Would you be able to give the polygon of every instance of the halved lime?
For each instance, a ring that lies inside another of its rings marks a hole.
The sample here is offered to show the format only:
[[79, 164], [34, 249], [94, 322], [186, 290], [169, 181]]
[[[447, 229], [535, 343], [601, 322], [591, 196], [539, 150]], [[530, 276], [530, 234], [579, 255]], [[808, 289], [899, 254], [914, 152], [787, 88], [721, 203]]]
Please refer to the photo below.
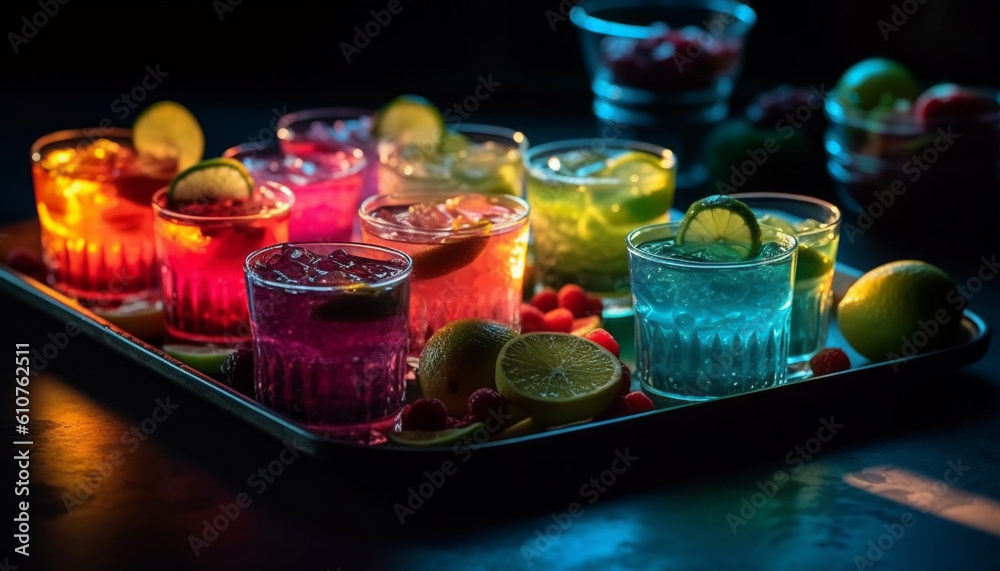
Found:
[[761, 245], [761, 233], [759, 224], [752, 210], [743, 202], [725, 195], [713, 195], [697, 201], [688, 208], [676, 237], [677, 245], [688, 247], [705, 247], [705, 253], [718, 257], [720, 261], [739, 261], [748, 259], [757, 254]]
[[476, 260], [486, 247], [490, 236], [475, 236], [448, 243], [434, 245], [422, 251], [412, 254], [413, 266], [412, 275], [414, 280], [420, 281], [432, 279], [443, 276], [462, 268]]
[[385, 138], [403, 144], [414, 144], [426, 151], [437, 148], [445, 132], [444, 121], [441, 113], [435, 105], [423, 97], [412, 95], [402, 95], [390, 101], [375, 113], [373, 131], [378, 138]]
[[254, 183], [252, 177], [241, 162], [231, 158], [213, 158], [201, 162], [188, 168], [176, 176], [169, 186], [168, 195], [170, 204], [181, 204], [206, 200], [239, 199], [248, 199], [252, 196]]
[[647, 153], [631, 151], [606, 159], [604, 168], [596, 173], [596, 177], [617, 179], [622, 184], [623, 189], [605, 193], [598, 191], [591, 193], [593, 202], [600, 208], [608, 222], [617, 225], [629, 225], [652, 220], [665, 214], [673, 204], [675, 187], [673, 179], [673, 172], [664, 166], [662, 159]]
[[436, 431], [404, 431], [387, 433], [388, 440], [394, 444], [413, 446], [448, 446], [469, 436], [484, 426], [482, 422], [476, 422], [465, 427], [440, 430]]
[[208, 345], [165, 344], [162, 349], [169, 355], [195, 369], [209, 376], [218, 377], [223, 376], [222, 365], [228, 356], [234, 352], [233, 348]]
[[140, 303], [124, 305], [113, 309], [93, 309], [92, 312], [140, 339], [147, 340], [153, 340], [161, 338], [165, 333], [164, 311], [162, 303], [156, 303], [140, 302]]
[[542, 426], [557, 426], [591, 418], [608, 408], [620, 393], [621, 367], [619, 360], [611, 353], [599, 345], [587, 339], [569, 334], [553, 333], [529, 333], [515, 338], [505, 344], [497, 358], [496, 381], [498, 392], [506, 398], [513, 409], [533, 419]]
[[822, 253], [805, 245], [800, 245], [798, 249], [798, 258], [795, 277], [796, 282], [818, 278], [825, 275], [833, 269], [833, 262]]
[[204, 136], [201, 127], [193, 113], [181, 104], [171, 101], [161, 101], [151, 105], [138, 114], [132, 128], [133, 145], [140, 154], [161, 158], [177, 157], [178, 168], [183, 170], [199, 162], [202, 158], [204, 151]]

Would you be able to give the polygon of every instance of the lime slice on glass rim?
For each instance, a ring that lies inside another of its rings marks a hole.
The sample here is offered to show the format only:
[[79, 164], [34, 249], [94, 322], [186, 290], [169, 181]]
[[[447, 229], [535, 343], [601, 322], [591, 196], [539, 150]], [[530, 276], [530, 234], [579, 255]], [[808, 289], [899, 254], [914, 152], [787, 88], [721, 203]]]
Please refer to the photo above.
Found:
[[410, 431], [386, 432], [387, 439], [394, 444], [412, 446], [448, 446], [469, 436], [484, 426], [483, 422], [475, 422], [465, 427], [439, 430], [435, 431]]
[[593, 171], [589, 176], [605, 179], [616, 179], [623, 188], [610, 190], [594, 189], [586, 195], [588, 206], [595, 208], [601, 212], [600, 222], [613, 225], [632, 226], [664, 216], [673, 204], [674, 196], [673, 172], [665, 167], [661, 159], [648, 153], [630, 151], [604, 160], [602, 169]]
[[168, 188], [168, 199], [171, 204], [182, 204], [195, 202], [228, 199], [251, 199], [254, 186], [253, 179], [243, 164], [233, 158], [214, 158], [203, 161], [188, 168], [174, 178]]
[[134, 122], [132, 129], [133, 145], [140, 154], [152, 156], [161, 159], [176, 157], [178, 169], [183, 170], [199, 162], [203, 156], [205, 143], [202, 129], [194, 115], [184, 106], [172, 101], [160, 101], [149, 106], [139, 113]]
[[457, 241], [433, 245], [424, 250], [410, 255], [413, 262], [412, 278], [416, 281], [420, 281], [433, 279], [447, 275], [464, 267], [474, 262], [485, 249], [489, 240], [490, 235], [464, 238]]
[[714, 260], [721, 262], [733, 262], [746, 260], [756, 255], [761, 246], [761, 230], [756, 217], [750, 208], [741, 201], [725, 195], [713, 195], [692, 203], [685, 214], [676, 238], [677, 244], [688, 249], [701, 248]]
[[207, 375], [215, 377], [223, 375], [222, 366], [226, 358], [236, 350], [230, 347], [220, 347], [208, 345], [165, 344], [162, 349], [169, 355], [191, 367]]
[[505, 344], [498, 355], [496, 367], [496, 383], [498, 392], [506, 398], [514, 410], [534, 419], [540, 426], [556, 426], [588, 419], [606, 410], [620, 394], [621, 368], [620, 361], [611, 353], [599, 345], [587, 339], [569, 334], [553, 333], [530, 333], [516, 337]]
[[383, 138], [402, 144], [414, 144], [425, 152], [430, 152], [438, 148], [445, 132], [444, 120], [441, 113], [435, 105], [423, 97], [412, 95], [402, 95], [391, 100], [375, 112], [373, 130], [376, 137]]

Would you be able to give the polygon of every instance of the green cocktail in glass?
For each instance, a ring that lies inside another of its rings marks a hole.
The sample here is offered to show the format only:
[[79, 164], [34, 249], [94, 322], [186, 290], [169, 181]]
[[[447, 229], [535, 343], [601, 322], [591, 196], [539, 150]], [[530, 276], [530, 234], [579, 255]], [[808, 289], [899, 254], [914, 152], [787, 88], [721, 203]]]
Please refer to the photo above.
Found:
[[387, 138], [380, 141], [377, 147], [379, 162], [378, 184], [379, 194], [397, 194], [434, 191], [449, 193], [472, 192], [521, 196], [523, 192], [523, 173], [522, 155], [529, 143], [523, 133], [499, 127], [470, 124], [447, 128], [433, 137]]
[[798, 261], [794, 282], [788, 357], [790, 380], [809, 375], [809, 359], [817, 352], [825, 347], [833, 304], [832, 284], [839, 241], [841, 214], [837, 207], [827, 202], [807, 196], [778, 193], [744, 193], [731, 195], [751, 208], [761, 224], [771, 226], [797, 237], [799, 244]]
[[632, 310], [628, 281], [628, 256], [624, 239], [630, 232], [643, 225], [666, 222], [674, 199], [677, 162], [672, 151], [658, 146], [631, 141], [604, 142], [600, 140], [578, 139], [550, 143], [531, 148], [525, 155], [527, 171], [527, 196], [530, 207], [535, 259], [535, 271], [542, 285], [557, 288], [569, 283], [579, 284], [585, 289], [603, 297], [607, 314], [628, 313]]

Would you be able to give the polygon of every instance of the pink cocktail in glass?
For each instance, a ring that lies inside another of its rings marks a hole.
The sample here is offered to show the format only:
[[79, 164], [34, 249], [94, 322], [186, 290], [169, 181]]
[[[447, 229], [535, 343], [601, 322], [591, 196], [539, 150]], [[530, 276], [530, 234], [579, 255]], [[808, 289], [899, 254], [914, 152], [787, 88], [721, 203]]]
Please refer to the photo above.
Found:
[[174, 339], [185, 342], [232, 344], [251, 338], [244, 280], [243, 265], [249, 253], [267, 246], [287, 241], [289, 216], [294, 197], [286, 187], [272, 183], [258, 184], [249, 200], [226, 200], [170, 206], [165, 188], [153, 196], [154, 224], [157, 256], [160, 261], [167, 332]]
[[290, 418], [327, 435], [364, 444], [376, 444], [386, 441], [381, 432], [398, 428], [405, 390], [411, 260], [402, 252], [381, 247], [346, 243], [306, 243], [275, 245], [249, 255], [245, 269], [255, 351], [254, 368], [256, 399]]
[[345, 145], [329, 145], [322, 149], [307, 150], [304, 146], [299, 148], [302, 154], [289, 154], [276, 145], [252, 143], [229, 148], [223, 155], [241, 161], [257, 182], [274, 182], [288, 187], [296, 197], [292, 208], [289, 229], [289, 240], [294, 241], [345, 241], [350, 240], [361, 195], [366, 159], [360, 149]]
[[[361, 194], [361, 201], [378, 192], [378, 163], [376, 151], [376, 139], [373, 134], [373, 120], [374, 110], [361, 108], [313, 108], [289, 113], [279, 118], [276, 124], [279, 143], [284, 153], [296, 155], [309, 155], [313, 153], [333, 151], [346, 145], [361, 149], [366, 159], [366, 164], [363, 170], [363, 182]], [[355, 239], [359, 234], [355, 224]]]

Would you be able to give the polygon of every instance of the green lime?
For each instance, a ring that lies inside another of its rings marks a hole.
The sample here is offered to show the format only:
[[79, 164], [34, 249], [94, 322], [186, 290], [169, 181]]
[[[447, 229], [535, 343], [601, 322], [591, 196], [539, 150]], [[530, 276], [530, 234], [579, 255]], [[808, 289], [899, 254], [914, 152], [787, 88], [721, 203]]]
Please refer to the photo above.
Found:
[[512, 408], [532, 418], [542, 426], [556, 426], [588, 419], [606, 410], [620, 394], [621, 370], [620, 360], [600, 345], [581, 337], [560, 333], [529, 333], [510, 340], [502, 348], [496, 362], [496, 381], [498, 392], [506, 398]]
[[822, 253], [811, 247], [804, 245], [800, 245], [798, 249], [798, 257], [795, 278], [797, 282], [819, 278], [828, 274], [833, 268], [833, 262]]
[[687, 209], [676, 238], [677, 244], [689, 250], [693, 247], [703, 247], [707, 259], [725, 262], [746, 260], [756, 255], [761, 245], [761, 230], [755, 215], [749, 207], [741, 201], [725, 195], [713, 195], [695, 202]]
[[652, 220], [665, 215], [673, 203], [675, 187], [674, 171], [664, 165], [664, 159], [648, 153], [634, 151], [630, 151], [605, 160], [603, 169], [593, 175], [597, 177], [618, 179], [623, 187], [610, 192], [598, 191], [591, 192], [591, 197], [595, 207], [599, 208], [607, 221], [615, 225], [631, 225]]
[[133, 145], [140, 154], [163, 158], [177, 157], [178, 169], [186, 169], [199, 162], [202, 158], [205, 144], [203, 130], [195, 117], [184, 105], [171, 101], [161, 101], [151, 105], [138, 114], [133, 124], [132, 131]]
[[92, 309], [93, 313], [137, 337], [144, 340], [152, 340], [162, 338], [165, 333], [164, 311], [161, 303], [152, 304], [145, 302], [141, 302], [133, 304], [127, 304], [114, 309]]
[[957, 343], [961, 336], [961, 308], [949, 300], [955, 290], [955, 284], [943, 270], [921, 261], [901, 260], [880, 266], [866, 273], [849, 288], [837, 308], [838, 323], [843, 336], [856, 351], [871, 361], [880, 361], [907, 355], [907, 347], [912, 347], [909, 354], [937, 350]]
[[234, 352], [233, 348], [204, 345], [170, 344], [165, 344], [162, 349], [169, 355], [191, 367], [209, 376], [218, 377], [223, 375], [222, 365], [228, 356]]
[[869, 58], [856, 63], [847, 70], [834, 88], [834, 96], [845, 107], [863, 110], [892, 109], [897, 100], [915, 101], [920, 92], [916, 79], [908, 69], [900, 63], [886, 58]]
[[471, 435], [484, 426], [482, 422], [476, 422], [465, 427], [446, 429], [435, 431], [411, 431], [387, 432], [387, 438], [391, 443], [400, 445], [428, 447], [435, 446], [449, 446]]
[[419, 356], [418, 367], [418, 381], [424, 397], [439, 399], [444, 403], [450, 415], [461, 418], [466, 415], [469, 396], [478, 388], [488, 388], [496, 390], [496, 360], [501, 349], [507, 341], [517, 336], [517, 331], [497, 322], [470, 318], [451, 322], [436, 331], [430, 338]]
[[414, 95], [402, 95], [391, 100], [375, 113], [373, 130], [376, 137], [388, 139], [403, 144], [413, 144], [427, 151], [437, 148], [445, 132], [444, 120], [438, 108], [425, 98]]
[[171, 183], [168, 190], [168, 196], [170, 204], [183, 204], [202, 200], [241, 199], [248, 199], [252, 196], [254, 183], [252, 178], [242, 163], [232, 158], [213, 158], [201, 162], [188, 168], [176, 176]]

